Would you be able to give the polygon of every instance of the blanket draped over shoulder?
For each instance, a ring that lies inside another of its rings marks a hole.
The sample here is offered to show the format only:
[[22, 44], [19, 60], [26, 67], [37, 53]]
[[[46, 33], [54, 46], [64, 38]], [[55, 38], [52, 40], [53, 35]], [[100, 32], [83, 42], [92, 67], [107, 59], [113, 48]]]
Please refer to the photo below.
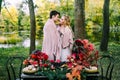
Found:
[[44, 52], [49, 56], [49, 60], [54, 60], [54, 56], [55, 54], [56, 60], [59, 59], [60, 59], [60, 54], [61, 48], [60, 37], [56, 26], [53, 20], [52, 19], [48, 19], [48, 20], [45, 25], [43, 29], [43, 34], [44, 32], [43, 39], [42, 52]]

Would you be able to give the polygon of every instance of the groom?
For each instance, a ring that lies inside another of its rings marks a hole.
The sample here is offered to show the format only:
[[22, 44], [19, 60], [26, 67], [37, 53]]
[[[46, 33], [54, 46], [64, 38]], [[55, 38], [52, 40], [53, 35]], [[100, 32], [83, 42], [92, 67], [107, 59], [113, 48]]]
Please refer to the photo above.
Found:
[[43, 39], [42, 52], [46, 53], [49, 57], [49, 60], [60, 60], [60, 53], [61, 49], [60, 40], [60, 36], [58, 32], [57, 27], [55, 23], [55, 22], [59, 20], [60, 13], [54, 10], [50, 12], [50, 16], [48, 17], [50, 17], [45, 24], [43, 30]]

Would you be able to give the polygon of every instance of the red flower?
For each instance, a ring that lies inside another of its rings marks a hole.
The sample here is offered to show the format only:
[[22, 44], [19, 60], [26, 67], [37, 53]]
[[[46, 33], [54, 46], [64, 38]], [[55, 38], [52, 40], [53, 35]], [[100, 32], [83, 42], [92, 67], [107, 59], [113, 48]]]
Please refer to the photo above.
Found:
[[43, 58], [44, 60], [48, 60], [48, 54], [47, 56], [44, 52]]
[[80, 40], [82, 39], [79, 39], [75, 40], [75, 41], [73, 45], [73, 51], [72, 49], [73, 53], [71, 54], [76, 54], [75, 58], [71, 57], [68, 58], [69, 62], [73, 62], [70, 60], [72, 59], [74, 63], [84, 66], [89, 67], [91, 65], [96, 64], [96, 62], [98, 58], [98, 52], [99, 51], [95, 52], [94, 45], [91, 43], [86, 39]]
[[81, 39], [77, 39], [76, 41], [75, 39], [75, 44], [78, 46], [84, 45], [83, 44], [82, 42]]
[[88, 40], [86, 39], [82, 40], [82, 41], [84, 45], [88, 44]]
[[96, 51], [94, 55], [96, 60], [100, 57], [99, 56], [98, 53], [100, 52]]
[[72, 68], [74, 66], [72, 62], [68, 62], [67, 64], [68, 68]]
[[59, 59], [54, 62], [60, 63], [61, 61]]
[[51, 64], [52, 63], [56, 62], [54, 60], [50, 60]]
[[43, 67], [48, 67], [48, 64], [44, 63], [46, 64], [43, 64]]
[[84, 58], [84, 54], [82, 53], [79, 54], [79, 59], [82, 61]]
[[30, 59], [29, 62], [31, 64], [35, 61], [32, 59]]
[[70, 56], [74, 59], [76, 58], [76, 54], [74, 53]]
[[75, 57], [76, 59], [76, 54], [74, 52], [72, 55], [67, 57], [68, 60], [70, 61], [74, 61]]
[[37, 59], [37, 56], [35, 54], [31, 54], [31, 58], [36, 59]]
[[91, 51], [95, 50], [94, 49], [93, 44], [89, 44], [88, 46], [88, 50]]
[[38, 62], [36, 61], [34, 61], [30, 63], [33, 65], [36, 66], [38, 65]]
[[37, 59], [40, 60], [42, 59], [41, 55], [37, 55]]

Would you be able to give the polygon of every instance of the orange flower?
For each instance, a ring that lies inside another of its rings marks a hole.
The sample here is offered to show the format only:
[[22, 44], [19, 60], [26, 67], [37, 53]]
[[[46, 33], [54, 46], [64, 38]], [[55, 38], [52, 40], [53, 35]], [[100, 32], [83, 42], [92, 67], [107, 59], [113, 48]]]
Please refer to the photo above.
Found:
[[72, 68], [72, 72], [71, 73], [67, 73], [66, 76], [68, 79], [69, 80], [74, 80], [72, 79], [77, 78], [77, 80], [81, 80], [80, 71], [81, 71], [83, 67], [79, 65], [75, 66], [77, 67]]
[[73, 75], [72, 77], [70, 73], [67, 73], [66, 76], [68, 79], [69, 80], [73, 80]]
[[26, 65], [28, 64], [29, 60], [27, 60], [27, 59], [23, 61], [23, 64]]

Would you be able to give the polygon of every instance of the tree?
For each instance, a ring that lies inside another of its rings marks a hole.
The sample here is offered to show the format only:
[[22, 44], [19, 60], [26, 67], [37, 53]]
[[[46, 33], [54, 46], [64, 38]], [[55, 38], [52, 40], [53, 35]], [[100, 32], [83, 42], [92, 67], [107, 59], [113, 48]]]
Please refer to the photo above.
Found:
[[104, 0], [103, 11], [103, 26], [102, 37], [100, 46], [100, 50], [103, 51], [107, 51], [108, 46], [109, 34], [109, 8], [110, 0]]
[[0, 13], [1, 13], [2, 1], [3, 0], [0, 0]]
[[35, 51], [35, 43], [36, 29], [36, 23], [35, 19], [34, 6], [33, 0], [28, 0], [29, 11], [30, 15], [30, 27], [31, 25], [30, 32], [30, 54], [34, 49]]
[[75, 0], [75, 25], [74, 29], [75, 33], [75, 38], [79, 38], [84, 39], [86, 37], [85, 32], [85, 10], [84, 12], [85, 8], [85, 0]]

